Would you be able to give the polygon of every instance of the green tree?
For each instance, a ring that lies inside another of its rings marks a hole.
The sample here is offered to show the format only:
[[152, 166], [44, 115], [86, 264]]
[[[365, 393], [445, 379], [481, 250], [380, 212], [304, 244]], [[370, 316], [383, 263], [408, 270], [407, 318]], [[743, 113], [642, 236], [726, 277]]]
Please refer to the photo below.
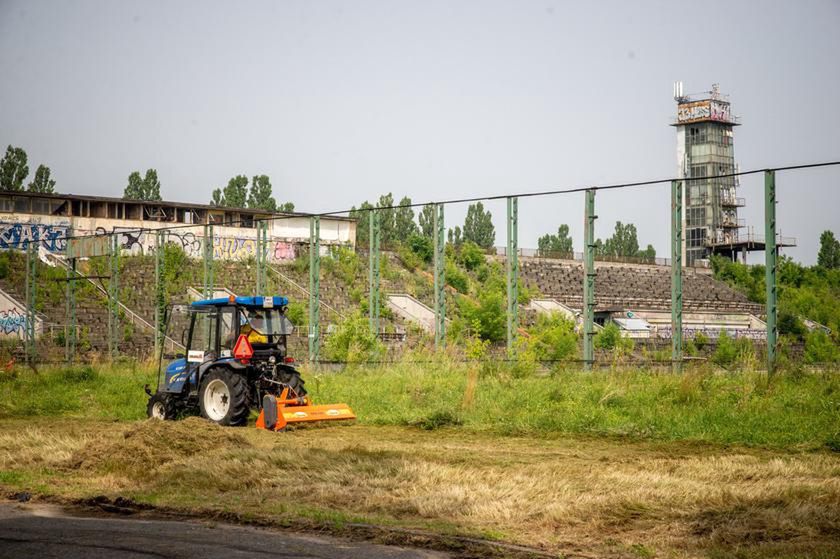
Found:
[[22, 191], [24, 182], [29, 172], [29, 168], [27, 162], [27, 154], [23, 149], [9, 145], [4, 156], [0, 162], [0, 190], [15, 191]]
[[478, 202], [469, 206], [463, 229], [463, 237], [464, 241], [471, 241], [475, 243], [479, 246], [486, 249], [492, 248], [495, 240], [495, 232], [492, 220], [492, 215], [489, 210], [485, 210], [482, 202]]
[[248, 198], [248, 208], [261, 209], [271, 212], [277, 211], [277, 205], [276, 201], [272, 195], [272, 186], [269, 177], [266, 174], [253, 176]]
[[379, 200], [377, 204], [377, 208], [382, 208], [377, 210], [379, 221], [381, 243], [386, 246], [392, 244], [395, 239], [395, 212], [393, 195], [389, 192], [388, 194], [380, 196]]
[[160, 189], [161, 185], [155, 169], [147, 169], [145, 177], [141, 177], [140, 173], [135, 171], [130, 174], [128, 178], [128, 184], [124, 190], [123, 198], [130, 200], [157, 201], [161, 201]]
[[840, 242], [835, 237], [834, 232], [827, 230], [820, 235], [820, 248], [817, 261], [818, 266], [828, 269], [840, 269]]
[[278, 211], [280, 212], [291, 213], [295, 211], [295, 207], [294, 203], [290, 202], [287, 202], [280, 205], [277, 210]]
[[399, 201], [399, 206], [395, 212], [394, 217], [394, 230], [395, 240], [405, 243], [414, 235], [419, 231], [414, 219], [415, 215], [413, 210], [410, 206], [412, 200], [408, 197], [404, 197]]
[[245, 208], [248, 194], [248, 178], [244, 175], [237, 175], [229, 180], [228, 185], [223, 189], [215, 189], [212, 194], [212, 205], [229, 207], [234, 208]]
[[643, 261], [654, 263], [656, 256], [656, 250], [652, 245], [648, 244], [645, 250], [639, 252], [638, 255]]
[[356, 238], [357, 244], [363, 247], [368, 246], [370, 238], [369, 231], [371, 210], [373, 209], [373, 205], [369, 201], [364, 201], [357, 210], [354, 205], [348, 215], [356, 221]]
[[50, 168], [44, 165], [39, 165], [36, 171], [34, 179], [28, 186], [28, 192], [48, 193], [50, 194], [55, 193], [55, 188], [56, 181], [51, 179], [51, 172]]
[[430, 238], [434, 238], [434, 219], [435, 209], [433, 204], [425, 204], [423, 207], [418, 217], [420, 231], [422, 235]]
[[557, 235], [547, 234], [538, 238], [538, 251], [541, 256], [547, 256], [551, 254], [570, 255], [573, 253], [573, 241], [569, 233], [569, 227], [566, 223], [559, 226]]
[[639, 255], [639, 247], [636, 227], [632, 224], [623, 224], [620, 221], [616, 221], [614, 234], [604, 242], [602, 254], [609, 256], [626, 257], [635, 257]]
[[463, 242], [462, 234], [460, 226], [455, 226], [454, 230], [450, 228], [448, 231], [448, 242], [452, 245], [457, 248], [461, 246]]

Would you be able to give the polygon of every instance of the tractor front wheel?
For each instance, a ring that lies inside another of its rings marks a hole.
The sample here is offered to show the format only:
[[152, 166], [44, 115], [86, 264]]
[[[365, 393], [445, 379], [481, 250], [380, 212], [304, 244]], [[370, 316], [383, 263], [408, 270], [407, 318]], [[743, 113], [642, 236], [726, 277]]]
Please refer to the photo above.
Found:
[[158, 392], [150, 397], [147, 407], [147, 414], [149, 418], [161, 420], [171, 420], [176, 418], [176, 409], [173, 401], [169, 394], [162, 393]]
[[203, 378], [199, 392], [199, 405], [202, 416], [221, 425], [230, 426], [245, 425], [250, 410], [247, 404], [247, 387], [246, 380], [242, 375], [226, 369], [211, 369]]

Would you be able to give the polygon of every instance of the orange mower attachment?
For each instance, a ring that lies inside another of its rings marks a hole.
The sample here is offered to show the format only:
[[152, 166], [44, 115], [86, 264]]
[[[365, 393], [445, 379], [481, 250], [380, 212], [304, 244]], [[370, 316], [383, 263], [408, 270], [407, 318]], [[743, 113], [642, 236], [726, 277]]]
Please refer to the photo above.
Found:
[[289, 388], [284, 388], [280, 396], [264, 395], [263, 400], [263, 406], [256, 423], [256, 428], [277, 431], [283, 430], [287, 424], [309, 422], [356, 419], [355, 415], [348, 405], [343, 403], [322, 405], [313, 405], [308, 397], [300, 398], [288, 398]]

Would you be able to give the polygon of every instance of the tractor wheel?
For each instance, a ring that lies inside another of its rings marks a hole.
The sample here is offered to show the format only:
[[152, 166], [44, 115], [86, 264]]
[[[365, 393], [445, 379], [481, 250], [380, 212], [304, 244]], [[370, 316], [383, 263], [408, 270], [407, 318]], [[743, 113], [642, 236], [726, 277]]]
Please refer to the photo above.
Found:
[[289, 386], [291, 392], [294, 392], [293, 397], [303, 397], [307, 395], [307, 392], [304, 386], [304, 381], [297, 370], [291, 369], [284, 369], [279, 375], [279, 381]]
[[221, 425], [230, 426], [240, 426], [246, 423], [250, 411], [247, 401], [248, 393], [246, 379], [241, 375], [229, 370], [216, 368], [211, 370], [204, 376], [199, 393], [199, 401], [200, 411], [202, 416]]
[[162, 393], [158, 392], [150, 397], [147, 407], [147, 414], [149, 418], [161, 420], [170, 420], [175, 419], [177, 411], [173, 400], [169, 394]]

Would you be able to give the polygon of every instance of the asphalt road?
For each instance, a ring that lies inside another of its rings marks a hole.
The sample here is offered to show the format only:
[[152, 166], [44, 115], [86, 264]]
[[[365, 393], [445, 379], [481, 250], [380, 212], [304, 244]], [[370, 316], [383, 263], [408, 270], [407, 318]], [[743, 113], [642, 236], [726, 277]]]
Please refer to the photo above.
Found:
[[22, 559], [27, 557], [72, 559], [79, 558], [221, 558], [225, 559], [271, 557], [293, 558], [402, 559], [441, 559], [449, 556], [442, 553], [364, 543], [356, 543], [334, 538], [215, 523], [72, 515], [58, 506], [9, 503], [0, 503], [0, 558]]

